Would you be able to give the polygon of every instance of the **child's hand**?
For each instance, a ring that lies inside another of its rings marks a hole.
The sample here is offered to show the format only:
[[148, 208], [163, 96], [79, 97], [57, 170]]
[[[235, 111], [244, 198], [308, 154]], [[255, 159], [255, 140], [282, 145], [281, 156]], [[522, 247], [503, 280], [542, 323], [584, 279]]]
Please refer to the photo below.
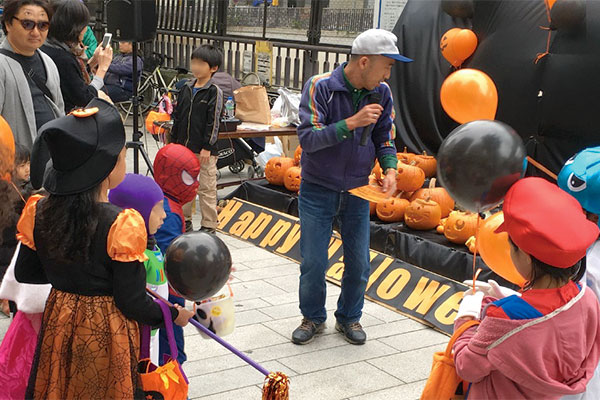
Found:
[[199, 154], [198, 156], [199, 162], [201, 166], [208, 162], [210, 158], [210, 151], [205, 149], [202, 149]]
[[179, 305], [180, 304], [174, 304], [175, 308], [177, 309], [179, 313], [177, 317], [174, 321], [175, 324], [182, 327], [186, 326], [188, 323], [190, 318], [194, 317], [194, 312], [186, 309]]

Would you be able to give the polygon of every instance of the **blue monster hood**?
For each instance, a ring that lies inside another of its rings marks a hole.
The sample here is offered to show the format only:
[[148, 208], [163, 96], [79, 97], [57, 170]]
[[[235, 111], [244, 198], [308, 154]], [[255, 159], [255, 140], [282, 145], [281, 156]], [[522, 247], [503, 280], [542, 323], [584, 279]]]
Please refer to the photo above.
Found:
[[558, 186], [565, 191], [577, 199], [583, 208], [589, 212], [596, 214], [600, 214], [600, 147], [592, 147], [584, 150], [578, 153], [567, 161], [561, 170], [558, 176]]

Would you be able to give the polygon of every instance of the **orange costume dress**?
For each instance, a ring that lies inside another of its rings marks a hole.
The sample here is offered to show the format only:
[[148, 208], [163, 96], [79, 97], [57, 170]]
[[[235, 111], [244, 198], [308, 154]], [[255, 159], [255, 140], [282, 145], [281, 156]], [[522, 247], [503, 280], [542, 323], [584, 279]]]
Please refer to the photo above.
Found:
[[[138, 322], [159, 328], [163, 323], [163, 316], [159, 306], [145, 294], [146, 273], [144, 266], [147, 239], [144, 221], [137, 211], [129, 209], [124, 210], [107, 203], [99, 203], [100, 213], [95, 234], [91, 243], [88, 262], [81, 264], [57, 262], [45, 247], [46, 238], [38, 234], [35, 226], [36, 212], [44, 197], [34, 195], [26, 205], [18, 225], [18, 237], [23, 244], [15, 267], [16, 280], [26, 283], [51, 283], [52, 287], [45, 309], [29, 381], [26, 398], [61, 399], [119, 399], [139, 397], [141, 393], [137, 370], [140, 344]], [[176, 318], [178, 311], [171, 308], [172, 319]]]

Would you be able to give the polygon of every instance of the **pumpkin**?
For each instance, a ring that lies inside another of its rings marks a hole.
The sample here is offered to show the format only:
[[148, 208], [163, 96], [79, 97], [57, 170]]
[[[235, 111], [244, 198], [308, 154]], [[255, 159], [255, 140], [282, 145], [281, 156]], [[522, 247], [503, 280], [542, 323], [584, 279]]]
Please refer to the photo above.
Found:
[[437, 162], [435, 157], [427, 155], [428, 154], [424, 151], [422, 155], [415, 155], [412, 160], [415, 161], [417, 167], [421, 168], [424, 172], [426, 177], [430, 178], [436, 175], [437, 167]]
[[436, 188], [435, 186], [436, 182], [435, 178], [432, 178], [429, 183], [429, 187], [417, 190], [411, 198], [411, 201], [421, 198], [422, 199], [429, 198], [439, 204], [441, 208], [442, 212], [442, 218], [448, 217], [450, 213], [454, 208], [455, 202], [445, 189], [440, 187]]
[[145, 122], [146, 130], [150, 133], [154, 135], [160, 134], [162, 130], [161, 128], [154, 125], [154, 121], [169, 121], [171, 118], [169, 114], [165, 112], [150, 111], [147, 116]]
[[377, 203], [371, 202], [369, 202], [369, 212], [370, 216], [372, 216], [376, 214], [376, 209]]
[[375, 163], [372, 173], [377, 181], [381, 183], [383, 172], [381, 167], [377, 159], [375, 162]]
[[406, 147], [405, 146], [403, 152], [399, 152], [397, 153], [397, 157], [399, 162], [403, 162], [407, 164], [410, 164], [413, 160], [413, 158], [416, 154], [408, 152]]
[[423, 170], [413, 165], [402, 163], [398, 163], [398, 173], [396, 177], [397, 185], [397, 190], [408, 192], [415, 191], [422, 187], [425, 180], [425, 175]]
[[449, 241], [458, 244], [465, 244], [468, 239], [476, 233], [478, 217], [476, 213], [457, 211], [452, 211], [449, 215], [444, 225], [444, 235]]
[[265, 167], [265, 176], [268, 182], [275, 185], [283, 185], [286, 171], [291, 167], [294, 166], [294, 161], [292, 158], [284, 157], [274, 157], [269, 159]]
[[447, 219], [448, 218], [443, 218], [440, 220], [440, 224], [436, 227], [436, 232], [440, 234], [444, 234], [444, 226]]
[[293, 167], [288, 168], [285, 174], [284, 179], [284, 186], [290, 191], [296, 192], [300, 190], [301, 176], [301, 168], [296, 166], [291, 166]]
[[296, 166], [300, 165], [301, 156], [302, 152], [302, 149], [300, 145], [298, 145], [294, 153], [294, 162]]
[[410, 203], [408, 200], [393, 197], [386, 200], [377, 203], [376, 210], [377, 217], [381, 220], [385, 222], [398, 222], [404, 220], [405, 211]]
[[417, 230], [428, 230], [436, 228], [439, 224], [441, 219], [441, 211], [440, 207], [436, 202], [429, 199], [416, 199], [409, 204], [405, 211], [405, 222], [408, 227]]

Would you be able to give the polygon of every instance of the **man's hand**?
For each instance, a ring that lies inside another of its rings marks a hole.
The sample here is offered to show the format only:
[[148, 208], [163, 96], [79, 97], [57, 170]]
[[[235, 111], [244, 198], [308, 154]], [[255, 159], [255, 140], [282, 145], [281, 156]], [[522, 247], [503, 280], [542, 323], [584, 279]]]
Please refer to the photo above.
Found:
[[393, 195], [397, 188], [396, 175], [397, 174], [396, 170], [392, 168], [388, 168], [385, 177], [383, 178], [382, 187], [383, 192], [390, 195]]
[[202, 149], [199, 154], [198, 157], [199, 162], [201, 166], [209, 162], [210, 156], [211, 155], [209, 150], [203, 149]]
[[352, 116], [346, 119], [346, 123], [349, 130], [353, 130], [359, 127], [365, 127], [371, 124], [375, 124], [381, 115], [383, 108], [380, 104], [366, 104], [362, 109]]

